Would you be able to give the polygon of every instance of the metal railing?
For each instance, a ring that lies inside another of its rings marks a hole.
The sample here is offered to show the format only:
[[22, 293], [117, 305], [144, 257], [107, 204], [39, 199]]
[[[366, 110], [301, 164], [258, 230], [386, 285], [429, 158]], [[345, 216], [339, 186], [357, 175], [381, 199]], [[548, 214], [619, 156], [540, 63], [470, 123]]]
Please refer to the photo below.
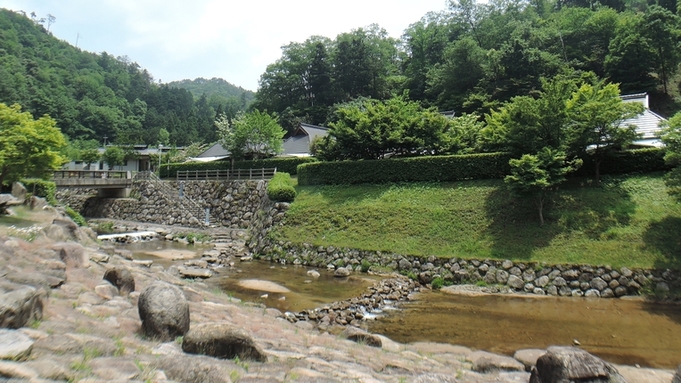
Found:
[[178, 170], [176, 174], [176, 179], [179, 180], [250, 180], [271, 179], [276, 173], [276, 168], [262, 168], [260, 169], [242, 169], [220, 170]]
[[132, 178], [132, 173], [129, 171], [120, 171], [90, 170], [59, 170], [53, 172], [53, 179], [65, 179], [69, 178], [84, 179], [105, 179], [109, 178], [122, 179], [128, 179]]

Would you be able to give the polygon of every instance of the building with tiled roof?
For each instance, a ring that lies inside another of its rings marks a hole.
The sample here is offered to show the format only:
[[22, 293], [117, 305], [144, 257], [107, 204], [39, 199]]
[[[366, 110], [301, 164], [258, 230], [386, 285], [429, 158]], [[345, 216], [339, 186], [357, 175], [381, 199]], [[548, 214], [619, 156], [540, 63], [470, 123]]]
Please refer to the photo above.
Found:
[[643, 104], [644, 108], [643, 113], [633, 118], [623, 121], [622, 126], [630, 125], [634, 125], [637, 127], [636, 131], [642, 135], [640, 138], [633, 142], [633, 146], [644, 147], [660, 147], [664, 146], [660, 139], [660, 134], [661, 128], [660, 124], [667, 120], [649, 109], [649, 98], [647, 93], [637, 93], [639, 94], [624, 95], [620, 96], [623, 102], [639, 102]]
[[310, 150], [310, 144], [317, 138], [326, 136], [328, 133], [328, 128], [304, 123], [300, 123], [300, 124], [293, 133], [284, 140], [282, 156], [306, 157], [311, 155]]

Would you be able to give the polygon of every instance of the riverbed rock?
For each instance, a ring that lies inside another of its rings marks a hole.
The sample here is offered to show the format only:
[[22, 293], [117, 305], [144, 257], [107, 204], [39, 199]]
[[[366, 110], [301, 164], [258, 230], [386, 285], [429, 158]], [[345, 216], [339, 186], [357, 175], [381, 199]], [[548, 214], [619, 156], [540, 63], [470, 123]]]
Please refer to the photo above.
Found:
[[0, 360], [11, 360], [16, 361], [25, 360], [30, 355], [34, 341], [28, 336], [17, 330], [0, 329]]
[[306, 274], [311, 277], [315, 279], [318, 279], [320, 277], [320, 273], [316, 270], [308, 270]]
[[338, 278], [348, 277], [350, 274], [350, 270], [346, 269], [348, 268], [340, 267], [334, 271], [334, 277], [340, 277]]
[[476, 351], [468, 355], [466, 359], [473, 364], [473, 370], [479, 372], [488, 372], [497, 370], [510, 371], [524, 371], [525, 367], [522, 363], [515, 359], [510, 357], [496, 354], [484, 351]]
[[193, 328], [183, 337], [182, 348], [185, 353], [196, 354], [211, 356], [221, 359], [233, 359], [237, 357], [241, 360], [251, 360], [262, 362], [267, 361], [267, 357], [246, 331], [231, 324], [227, 323], [211, 323], [199, 325]]
[[182, 278], [200, 278], [204, 279], [209, 278], [213, 276], [213, 272], [211, 270], [207, 269], [188, 267], [178, 267], [177, 269]]
[[134, 278], [132, 274], [128, 269], [121, 267], [114, 267], [107, 270], [104, 275], [103, 279], [108, 281], [114, 286], [118, 289], [119, 293], [124, 296], [135, 290], [135, 282]]
[[141, 294], [138, 301], [138, 306], [139, 316], [142, 321], [142, 332], [148, 337], [164, 341], [168, 341], [183, 335], [189, 330], [190, 324], [190, 318], [189, 305], [182, 291], [178, 287], [162, 281], [156, 281], [149, 285]]
[[546, 353], [538, 359], [536, 365], [532, 370], [530, 379], [530, 383], [566, 383], [574, 381], [586, 382], [621, 383], [626, 383], [626, 381], [612, 365], [594, 356], [583, 350], [573, 347], [553, 346], [548, 348]]
[[43, 315], [43, 290], [24, 285], [18, 285], [7, 282], [0, 281], [0, 328], [5, 328], [16, 329], [25, 326], [33, 321], [42, 319]]
[[359, 328], [352, 326], [348, 326], [341, 332], [340, 337], [345, 338], [352, 341], [374, 347], [382, 347], [382, 343], [381, 338], [377, 336], [367, 332]]

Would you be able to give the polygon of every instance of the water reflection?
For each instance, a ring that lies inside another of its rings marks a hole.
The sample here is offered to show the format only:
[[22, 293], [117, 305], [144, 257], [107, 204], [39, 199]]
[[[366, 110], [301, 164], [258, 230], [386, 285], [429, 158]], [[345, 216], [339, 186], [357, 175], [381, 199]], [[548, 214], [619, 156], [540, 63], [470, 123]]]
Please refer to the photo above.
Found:
[[574, 339], [579, 340], [582, 348], [609, 361], [616, 363], [663, 368], [675, 368], [681, 361], [681, 305], [655, 304], [656, 311], [646, 310], [650, 304], [639, 300], [614, 299], [535, 298], [500, 296], [487, 296], [475, 297], [451, 295], [438, 292], [421, 293], [419, 300], [403, 305], [403, 309], [370, 324], [370, 330], [387, 336], [399, 342], [431, 341], [451, 343], [510, 355], [516, 350], [526, 348], [545, 348], [551, 345], [571, 345]]

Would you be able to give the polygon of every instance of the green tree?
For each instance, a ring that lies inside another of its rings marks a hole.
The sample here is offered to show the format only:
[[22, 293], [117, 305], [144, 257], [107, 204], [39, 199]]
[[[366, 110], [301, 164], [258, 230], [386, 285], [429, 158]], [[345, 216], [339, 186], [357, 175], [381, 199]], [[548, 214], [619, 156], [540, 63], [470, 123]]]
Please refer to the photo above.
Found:
[[241, 159], [247, 156], [255, 158], [266, 158], [280, 153], [282, 149], [285, 132], [278, 122], [276, 117], [265, 112], [255, 111], [247, 113], [240, 112], [231, 123], [224, 115], [219, 117], [216, 121], [216, 125], [221, 145], [230, 152], [232, 160]]
[[108, 146], [102, 155], [103, 161], [107, 163], [110, 170], [117, 166], [121, 166], [125, 164], [125, 157], [126, 153], [123, 149], [117, 146]]
[[59, 169], [66, 159], [60, 155], [60, 149], [66, 145], [66, 141], [60, 130], [56, 126], [56, 122], [47, 115], [35, 120], [29, 112], [21, 112], [21, 107], [17, 104], [9, 106], [0, 102], [0, 185], [16, 181], [23, 177], [30, 176], [48, 177], [52, 170]]
[[565, 175], [582, 165], [580, 160], [572, 162], [566, 161], [565, 153], [548, 147], [544, 147], [537, 154], [524, 154], [518, 159], [511, 159], [509, 163], [511, 167], [511, 174], [505, 177], [504, 181], [508, 184], [512, 191], [520, 196], [533, 198], [537, 209], [541, 227], [544, 225], [544, 214], [543, 214], [545, 203], [551, 192], [555, 190], [556, 186], [565, 181]]
[[625, 148], [629, 145], [638, 137], [635, 125], [623, 125], [624, 121], [643, 112], [643, 105], [639, 103], [625, 103], [621, 100], [618, 84], [607, 84], [602, 80], [592, 85], [587, 83], [582, 85], [567, 102], [568, 125], [566, 131], [569, 153], [582, 156], [589, 154], [594, 158], [595, 182], [600, 183], [600, 164], [607, 153]]
[[670, 79], [676, 71], [681, 60], [681, 18], [667, 9], [657, 5], [652, 5], [646, 11], [644, 17], [643, 30], [642, 34], [650, 40], [654, 54], [654, 62], [659, 79], [663, 86], [665, 93], [668, 93], [668, 83]]
[[87, 164], [87, 169], [89, 170], [92, 163], [97, 162], [100, 160], [101, 156], [98, 150], [96, 149], [83, 149], [85, 150], [81, 150], [80, 155], [81, 160]]
[[663, 130], [662, 139], [666, 146], [665, 162], [668, 164], [674, 167], [667, 175], [666, 181], [670, 195], [674, 196], [679, 201], [681, 201], [681, 116], [681, 112], [674, 115], [665, 125]]

